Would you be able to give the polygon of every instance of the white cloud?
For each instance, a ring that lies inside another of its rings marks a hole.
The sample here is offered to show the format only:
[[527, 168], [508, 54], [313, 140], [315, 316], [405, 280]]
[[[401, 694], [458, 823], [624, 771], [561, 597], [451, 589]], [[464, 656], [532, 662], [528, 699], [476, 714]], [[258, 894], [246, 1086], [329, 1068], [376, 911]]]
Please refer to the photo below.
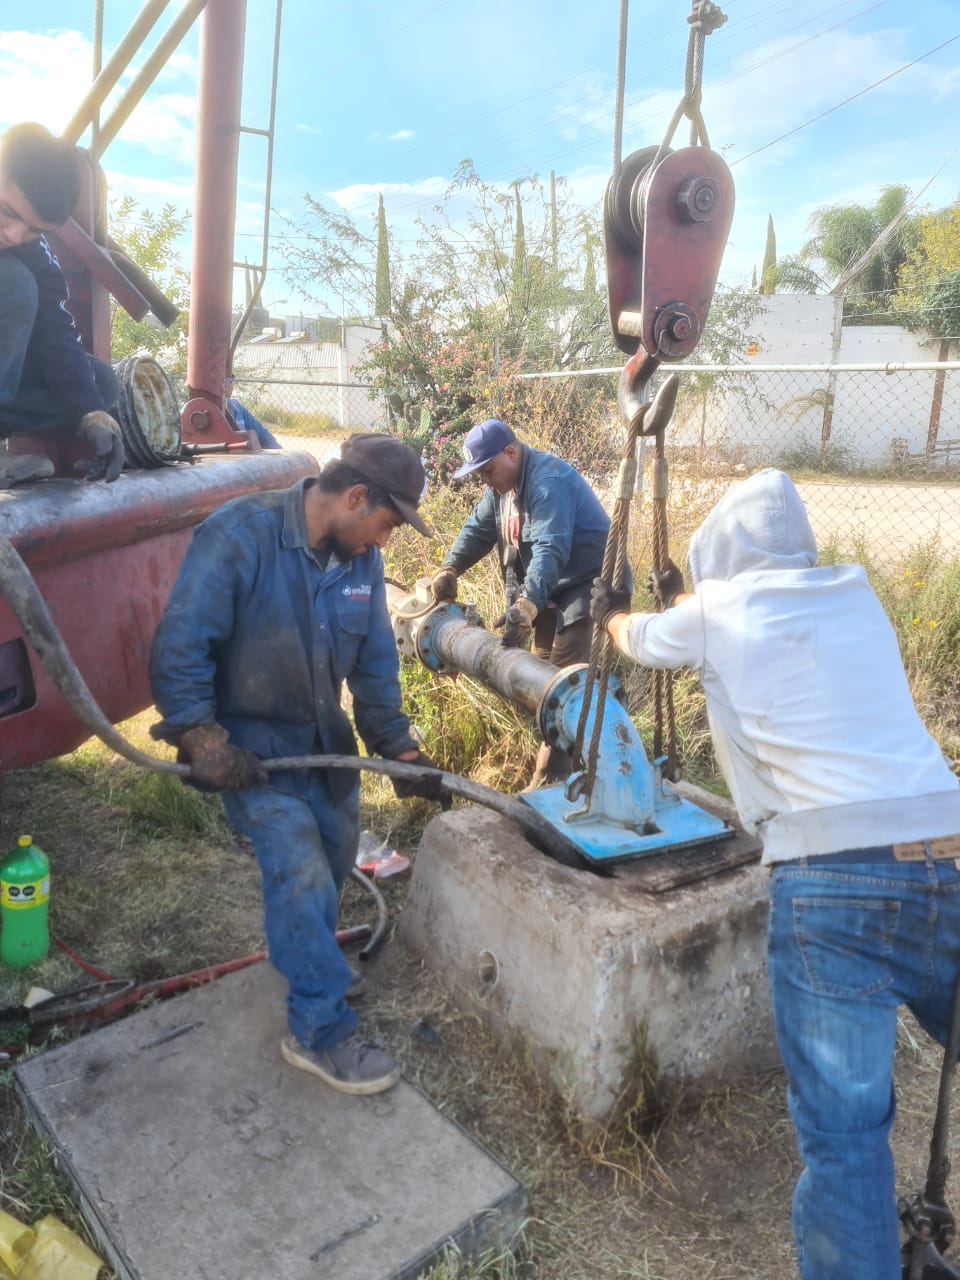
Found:
[[401, 129], [389, 135], [389, 140], [394, 141], [401, 141], [410, 139], [414, 137], [414, 131], [407, 129]]
[[[894, 72], [910, 59], [902, 32], [893, 30], [858, 34], [837, 30], [774, 59], [772, 55], [791, 48], [787, 37], [764, 45], [739, 58], [732, 75], [704, 88], [704, 109], [713, 143], [734, 141], [732, 156], [740, 155], [819, 114]], [[938, 95], [949, 95], [957, 89], [956, 73], [918, 65], [874, 88], [859, 101], [878, 103], [892, 96], [917, 98], [917, 105], [927, 108], [933, 84]], [[831, 143], [843, 129], [844, 106], [820, 123], [809, 126], [811, 130], [831, 130]], [[783, 143], [773, 149], [783, 156], [789, 152]]]
[[19, 31], [0, 31], [0, 82], [4, 85], [0, 101], [0, 129], [22, 120], [34, 120], [59, 133], [67, 123], [90, 83], [92, 56], [91, 43], [78, 32], [69, 30], [41, 34]]
[[154, 155], [169, 157], [175, 161], [193, 165], [195, 151], [195, 139], [196, 101], [193, 95], [169, 93], [147, 97], [133, 112], [118, 136], [123, 143], [142, 146]]
[[[4, 89], [0, 105], [0, 129], [24, 119], [37, 120], [55, 132], [61, 132], [91, 84], [92, 48], [90, 41], [77, 30], [34, 33], [20, 30], [0, 32], [0, 80]], [[118, 145], [127, 144], [143, 147], [152, 154], [192, 163], [196, 109], [195, 94], [151, 91], [132, 113], [118, 136]], [[190, 54], [175, 53], [163, 71], [162, 80], [187, 79], [192, 85], [196, 75], [195, 61]], [[101, 120], [107, 120], [136, 70], [135, 66], [128, 71], [101, 109]]]
[[317, 127], [304, 122], [297, 122], [295, 125], [296, 130], [305, 133], [322, 137], [325, 132], [323, 128]]
[[194, 190], [192, 181], [167, 179], [131, 174], [116, 170], [105, 170], [109, 191], [112, 196], [131, 196], [144, 206], [154, 206], [158, 197], [165, 203], [172, 203], [187, 209], [192, 207]]
[[414, 182], [406, 183], [389, 182], [380, 184], [356, 184], [329, 193], [329, 198], [336, 202], [340, 207], [355, 214], [369, 208], [376, 212], [379, 194], [383, 194], [385, 201], [390, 197], [400, 197], [405, 200], [431, 200], [441, 198], [449, 184], [449, 179], [438, 177], [431, 177]]
[[[703, 112], [714, 148], [730, 144], [728, 162], [796, 126], [886, 76], [911, 59], [903, 30], [892, 29], [865, 33], [836, 30], [800, 44], [804, 37], [785, 36], [752, 48], [712, 75], [709, 44], [703, 95]], [[574, 78], [564, 86], [562, 97], [548, 117], [573, 152], [591, 147], [597, 138], [612, 137], [614, 104], [613, 86], [586, 76]], [[660, 141], [680, 97], [680, 84], [672, 88], [652, 87], [627, 95], [624, 108], [624, 152]], [[895, 97], [912, 98], [926, 114], [932, 101], [941, 102], [960, 93], [960, 67], [941, 67], [920, 63], [872, 90], [866, 101]], [[797, 148], [788, 140], [763, 153], [763, 167], [777, 167], [789, 160]], [[836, 133], [843, 109], [821, 126]], [[689, 127], [684, 120], [674, 137], [685, 145]]]

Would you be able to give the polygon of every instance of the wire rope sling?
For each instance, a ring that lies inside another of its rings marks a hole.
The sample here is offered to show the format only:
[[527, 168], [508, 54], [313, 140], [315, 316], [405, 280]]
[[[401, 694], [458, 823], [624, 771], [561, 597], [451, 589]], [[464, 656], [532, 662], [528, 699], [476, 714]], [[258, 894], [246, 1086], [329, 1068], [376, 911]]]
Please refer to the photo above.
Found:
[[[621, 0], [619, 31], [613, 169], [603, 202], [608, 309], [614, 341], [630, 358], [619, 376], [618, 406], [626, 437], [601, 577], [619, 591], [625, 583], [630, 508], [643, 455], [643, 438], [652, 436], [656, 447], [653, 471], [653, 570], [663, 571], [669, 558], [667, 517], [668, 473], [664, 436], [677, 396], [680, 381], [674, 374], [663, 383], [653, 401], [647, 398], [648, 382], [661, 363], [679, 361], [692, 353], [703, 333], [734, 211], [734, 189], [731, 173], [722, 158], [710, 149], [701, 106], [705, 39], [727, 20], [712, 0], [694, 0], [689, 18], [684, 90], [661, 142], [621, 158], [628, 17], [628, 0]], [[604, 701], [613, 653], [611, 637], [599, 625], [594, 628], [585, 694], [573, 752], [575, 766], [583, 770], [570, 783], [579, 795], [589, 795], [594, 783]], [[670, 672], [654, 671], [654, 756], [671, 781], [680, 776]], [[690, 121], [690, 146], [675, 151], [670, 146], [682, 118]], [[595, 683], [598, 687], [597, 709], [590, 743], [584, 755], [584, 737]]]

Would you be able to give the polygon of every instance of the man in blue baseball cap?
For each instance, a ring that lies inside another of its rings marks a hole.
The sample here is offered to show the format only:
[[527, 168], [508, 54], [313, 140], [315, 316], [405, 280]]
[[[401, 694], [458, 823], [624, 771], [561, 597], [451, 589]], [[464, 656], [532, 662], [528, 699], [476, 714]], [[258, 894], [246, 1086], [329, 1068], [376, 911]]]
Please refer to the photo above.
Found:
[[[533, 633], [533, 653], [560, 667], [588, 661], [591, 643], [590, 594], [593, 577], [600, 575], [610, 520], [590, 485], [573, 467], [555, 455], [522, 444], [505, 421], [489, 419], [474, 426], [464, 437], [464, 463], [454, 474], [455, 479], [474, 475], [487, 487], [432, 580], [433, 595], [439, 601], [456, 599], [458, 577], [496, 547], [502, 574], [514, 569], [521, 592], [509, 614], [494, 625], [505, 625], [503, 645], [524, 645]], [[569, 754], [543, 744], [537, 762], [534, 782], [562, 780], [572, 769]]]

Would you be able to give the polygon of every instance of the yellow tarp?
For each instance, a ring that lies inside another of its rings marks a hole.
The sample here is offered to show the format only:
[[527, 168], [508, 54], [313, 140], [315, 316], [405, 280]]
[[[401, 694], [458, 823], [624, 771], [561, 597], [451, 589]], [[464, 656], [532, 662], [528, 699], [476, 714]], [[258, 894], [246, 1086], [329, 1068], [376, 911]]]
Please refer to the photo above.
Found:
[[30, 1228], [11, 1215], [0, 1211], [0, 1280], [96, 1280], [103, 1262], [77, 1235], [55, 1216], [47, 1215]]

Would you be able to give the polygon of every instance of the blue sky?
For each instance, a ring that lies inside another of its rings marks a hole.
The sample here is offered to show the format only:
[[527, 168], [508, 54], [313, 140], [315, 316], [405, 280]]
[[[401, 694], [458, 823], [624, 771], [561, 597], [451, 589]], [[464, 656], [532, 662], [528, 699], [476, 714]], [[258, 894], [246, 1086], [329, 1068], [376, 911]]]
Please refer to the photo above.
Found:
[[[416, 214], [430, 212], [460, 161], [470, 156], [484, 180], [505, 186], [518, 176], [555, 170], [587, 208], [599, 200], [611, 168], [618, 0], [389, 0], [285, 0], [273, 192], [275, 237], [292, 234], [281, 217], [298, 218], [304, 191], [371, 228], [379, 192], [384, 195], [390, 227], [402, 246], [412, 240]], [[712, 145], [731, 163], [737, 188], [737, 210], [721, 276], [729, 284], [746, 283], [762, 256], [768, 212], [773, 215], [781, 255], [799, 248], [811, 212], [820, 204], [872, 200], [888, 182], [921, 188], [960, 142], [960, 38], [897, 75], [898, 68], [960, 33], [960, 4], [948, 0], [723, 0], [729, 22], [707, 41], [703, 107]], [[55, 130], [63, 126], [90, 79], [93, 0], [37, 0], [30, 6], [7, 6], [0, 33], [0, 129], [19, 119], [39, 119]], [[197, 38], [194, 30], [104, 159], [114, 193], [132, 193], [146, 207], [191, 207]], [[627, 58], [624, 152], [659, 141], [682, 86], [689, 0], [633, 0]], [[248, 0], [244, 123], [264, 125], [273, 23], [273, 0]], [[262, 143], [248, 138], [242, 146], [237, 255], [256, 257], [263, 190]], [[105, 0], [105, 43], [112, 48], [141, 6], [141, 0]], [[278, 256], [263, 293], [277, 315], [305, 305], [280, 276]], [[960, 192], [960, 150], [923, 197], [936, 208]], [[886, 76], [887, 81], [774, 146], [749, 154]]]

